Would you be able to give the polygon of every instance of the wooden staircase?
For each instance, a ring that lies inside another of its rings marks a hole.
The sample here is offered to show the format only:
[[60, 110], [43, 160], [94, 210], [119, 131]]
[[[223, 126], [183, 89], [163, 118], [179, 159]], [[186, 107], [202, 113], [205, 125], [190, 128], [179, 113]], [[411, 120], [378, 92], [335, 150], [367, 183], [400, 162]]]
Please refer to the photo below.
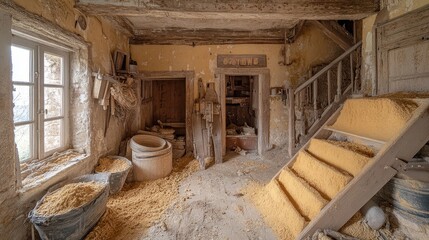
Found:
[[[285, 196], [283, 201], [292, 203], [284, 205], [295, 210], [299, 220], [304, 221], [301, 231], [293, 230], [296, 239], [305, 239], [312, 236], [319, 229], [327, 229], [338, 230], [396, 174], [406, 169], [408, 161], [429, 141], [429, 98], [422, 99], [411, 99], [415, 105], [408, 118], [384, 139], [376, 138], [364, 133], [368, 130], [361, 127], [351, 130], [340, 129], [338, 122], [350, 109], [357, 110], [350, 104], [363, 99], [351, 99], [337, 110], [291, 160], [287, 165], [282, 168], [272, 181], [279, 185]], [[376, 106], [371, 114], [376, 114], [380, 111], [382, 116], [391, 116], [393, 112], [381, 110], [384, 103]], [[386, 130], [389, 122], [379, 121], [372, 129]], [[364, 101], [372, 101], [376, 104], [383, 98], [372, 98]], [[352, 124], [363, 126], [361, 119]], [[372, 124], [372, 118], [367, 118], [367, 123]], [[386, 98], [389, 103], [392, 99]], [[287, 212], [293, 212], [290, 208]]]
[[[305, 144], [338, 108], [345, 99], [352, 94], [359, 92], [361, 83], [356, 79], [359, 79], [361, 49], [362, 41], [353, 46], [325, 67], [315, 74], [295, 89], [291, 88], [288, 89], [289, 115], [289, 144], [288, 146], [290, 157], [304, 144]], [[311, 114], [311, 121], [309, 121], [309, 111]], [[325, 87], [323, 92], [318, 89]]]

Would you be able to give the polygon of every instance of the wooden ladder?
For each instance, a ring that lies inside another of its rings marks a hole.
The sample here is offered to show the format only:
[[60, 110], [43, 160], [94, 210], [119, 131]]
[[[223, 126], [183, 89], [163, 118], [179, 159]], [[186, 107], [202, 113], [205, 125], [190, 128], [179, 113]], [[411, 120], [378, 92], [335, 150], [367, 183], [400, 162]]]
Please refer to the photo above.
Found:
[[[368, 164], [363, 168], [361, 172], [350, 181], [319, 213], [303, 230], [296, 239], [304, 239], [311, 236], [319, 229], [327, 229], [338, 230], [360, 209], [397, 173], [406, 169], [407, 163], [429, 140], [429, 99], [414, 99], [420, 105], [415, 109], [411, 118], [405, 125], [397, 135], [387, 142], [338, 130], [330, 126], [336, 121], [340, 113], [342, 106], [337, 110], [315, 134], [312, 138], [323, 139], [344, 139], [350, 142], [354, 142], [369, 146], [377, 150], [376, 154]], [[287, 165], [273, 178], [277, 179], [283, 169], [290, 168], [296, 160], [299, 153], [298, 151]], [[310, 143], [306, 143], [299, 151], [307, 151]]]

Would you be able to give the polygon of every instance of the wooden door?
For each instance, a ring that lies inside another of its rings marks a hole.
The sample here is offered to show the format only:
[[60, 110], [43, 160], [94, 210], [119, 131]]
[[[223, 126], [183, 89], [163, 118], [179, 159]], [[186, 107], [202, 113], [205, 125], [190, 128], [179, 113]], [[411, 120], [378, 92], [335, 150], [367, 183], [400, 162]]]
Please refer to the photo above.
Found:
[[159, 80], [153, 81], [152, 85], [153, 91], [153, 123], [156, 123], [158, 119], [166, 123], [185, 123], [186, 117], [186, 85], [184, 79], [180, 79], [178, 80]]
[[423, 8], [409, 13], [382, 25], [377, 28], [377, 39], [378, 49], [377, 53], [378, 81], [378, 94], [402, 91], [429, 91], [429, 6]]

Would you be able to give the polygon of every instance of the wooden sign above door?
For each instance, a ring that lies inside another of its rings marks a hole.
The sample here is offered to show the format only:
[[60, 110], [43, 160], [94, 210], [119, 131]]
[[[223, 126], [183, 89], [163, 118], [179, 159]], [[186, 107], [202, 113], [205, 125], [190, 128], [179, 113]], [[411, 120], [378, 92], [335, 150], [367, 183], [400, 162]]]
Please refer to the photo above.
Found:
[[236, 54], [227, 54], [223, 55], [218, 55], [217, 58], [217, 67], [220, 68], [258, 68], [267, 67], [267, 62], [266, 55], [248, 54], [234, 55]]

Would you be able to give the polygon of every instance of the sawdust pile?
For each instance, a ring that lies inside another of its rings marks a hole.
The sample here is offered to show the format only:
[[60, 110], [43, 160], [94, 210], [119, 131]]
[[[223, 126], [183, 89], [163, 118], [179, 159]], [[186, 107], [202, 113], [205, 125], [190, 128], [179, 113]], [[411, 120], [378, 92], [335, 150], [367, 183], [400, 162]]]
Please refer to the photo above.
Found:
[[283, 185], [287, 192], [290, 196], [292, 200], [297, 198], [297, 201], [292, 201], [303, 217], [304, 216], [307, 220], [310, 220], [317, 216], [320, 210], [329, 202], [321, 196], [319, 192], [318, 192], [313, 188], [303, 179], [294, 174], [291, 170], [287, 169], [282, 171], [279, 176], [279, 182]]
[[388, 141], [400, 132], [412, 115], [413, 111], [418, 107], [417, 103], [409, 99], [391, 98], [365, 98], [363, 99], [348, 99], [345, 103], [338, 118], [332, 127], [338, 130], [355, 134], [366, 137], [384, 141]]
[[411, 117], [413, 112], [418, 106], [414, 101], [406, 99], [392, 98], [366, 98], [362, 99], [348, 99], [345, 103], [337, 120], [332, 127], [338, 130], [355, 134], [366, 137], [384, 141], [387, 141], [391, 139], [400, 132]]
[[129, 167], [129, 165], [125, 160], [121, 159], [113, 158], [109, 158], [105, 157], [100, 159], [99, 160], [98, 164], [95, 169], [96, 172], [111, 172], [109, 173], [121, 172], [125, 170]]
[[171, 205], [174, 200], [177, 200], [179, 183], [198, 169], [198, 162], [189, 157], [185, 157], [176, 161], [172, 173], [167, 177], [151, 181], [130, 183], [126, 183], [121, 191], [115, 195], [110, 197], [107, 204], [108, 209], [95, 228], [87, 235], [86, 239], [135, 239], [142, 234], [161, 217], [165, 210]]
[[71, 183], [64, 186], [54, 191], [45, 197], [41, 205], [36, 209], [36, 213], [46, 216], [58, 215], [66, 213], [72, 210], [80, 207], [94, 199], [104, 188], [104, 184], [95, 182], [82, 182], [80, 183]]
[[373, 240], [378, 239], [377, 235], [377, 231], [373, 230], [368, 225], [364, 223], [364, 219], [361, 213], [357, 212], [339, 231], [350, 236], [355, 237], [362, 240]]
[[312, 155], [328, 164], [348, 173], [353, 176], [357, 176], [363, 168], [370, 160], [374, 155], [374, 151], [368, 147], [360, 144], [349, 142], [328, 140], [312, 139], [308, 147], [308, 151]]
[[265, 221], [276, 233], [279, 239], [288, 240], [293, 240], [302, 230], [308, 223], [295, 208], [287, 196], [283, 191], [279, 183], [275, 180], [264, 186], [254, 183], [249, 185], [242, 191], [245, 196], [250, 198], [262, 215]]
[[352, 178], [348, 173], [342, 172], [335, 168], [315, 158], [305, 151], [301, 151], [298, 155], [296, 160], [292, 166], [292, 170], [297, 173], [297, 175], [304, 179], [314, 188], [321, 193], [323, 197], [329, 200], [333, 199], [337, 194], [339, 192], [350, 182]]

